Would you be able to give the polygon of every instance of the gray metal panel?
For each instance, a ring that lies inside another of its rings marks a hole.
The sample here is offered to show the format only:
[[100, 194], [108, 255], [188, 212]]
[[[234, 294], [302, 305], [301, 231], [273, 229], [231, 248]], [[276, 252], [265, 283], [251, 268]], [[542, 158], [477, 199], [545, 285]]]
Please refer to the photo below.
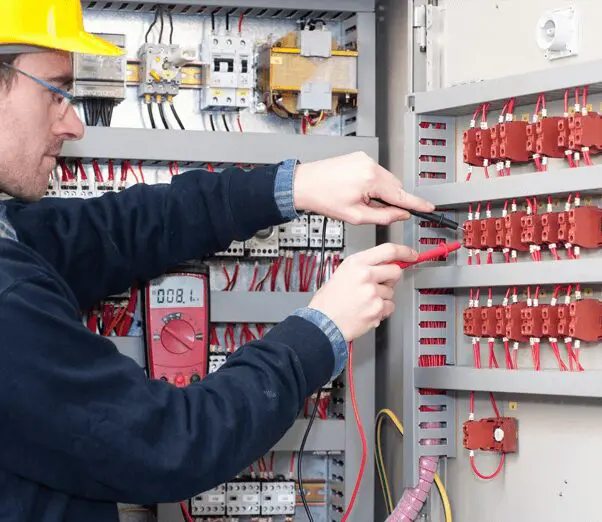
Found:
[[[120, 1], [101, 1], [85, 0], [81, 3], [85, 8], [121, 10], [121, 9], [132, 10], [139, 12], [145, 12], [147, 7], [157, 4], [175, 6], [175, 10], [180, 6], [191, 7], [193, 11], [203, 10], [209, 6], [241, 8], [246, 10], [253, 8], [282, 10], [288, 8], [297, 8], [301, 5], [303, 7], [298, 11], [316, 10], [320, 12], [328, 11], [345, 12], [374, 11], [375, 0], [306, 0], [301, 4], [291, 0], [202, 0], [202, 4], [197, 0], [133, 0], [129, 2], [124, 0]], [[138, 8], [139, 4], [143, 7]]]
[[[345, 437], [345, 427], [346, 421], [340, 420], [316, 420], [309, 435], [306, 445], [306, 451], [344, 451], [346, 442]], [[301, 445], [302, 439], [308, 424], [308, 420], [297, 420], [294, 425], [273, 449], [285, 452], [298, 451]]]
[[62, 156], [89, 159], [100, 159], [192, 162], [194, 164], [214, 163], [275, 164], [287, 158], [297, 158], [304, 162], [319, 160], [338, 155], [359, 151], [365, 152], [375, 159], [378, 155], [378, 139], [365, 137], [305, 136], [280, 134], [270, 135], [259, 133], [227, 133], [196, 131], [181, 131], [88, 127], [84, 139], [77, 142], [65, 142]]
[[137, 364], [143, 368], [146, 368], [146, 358], [145, 345], [143, 337], [108, 337], [115, 345], [120, 353], [133, 359]]
[[416, 193], [434, 204], [439, 208], [453, 208], [477, 201], [501, 201], [514, 198], [518, 199], [527, 197], [554, 194], [566, 194], [574, 192], [601, 192], [602, 165], [596, 165], [591, 167], [576, 169], [562, 169], [541, 173], [530, 173], [514, 176], [494, 178], [487, 180], [476, 180], [469, 183], [459, 183], [425, 186], [417, 188]]
[[544, 91], [548, 100], [558, 100], [563, 98], [565, 88], [589, 85], [591, 94], [602, 91], [602, 60], [593, 61], [568, 65], [562, 67], [537, 70], [530, 73], [504, 77], [443, 89], [439, 89], [427, 92], [417, 92], [411, 95], [409, 101], [417, 114], [464, 115], [474, 110], [481, 104], [485, 102], [491, 103], [491, 110], [495, 111], [501, 108], [506, 100], [513, 97], [520, 98], [521, 105], [535, 103], [539, 94]]
[[272, 293], [262, 292], [222, 292], [216, 291], [211, 293], [211, 302], [210, 313], [212, 322], [221, 323], [277, 323], [282, 321], [295, 310], [308, 305], [313, 294], [309, 293], [285, 292]]
[[602, 276], [601, 263], [599, 259], [581, 259], [577, 260], [549, 261], [536, 263], [528, 262], [513, 264], [503, 264], [483, 265], [476, 268], [468, 266], [449, 266], [438, 268], [415, 269], [414, 281], [417, 288], [429, 289], [440, 288], [457, 288], [496, 287], [540, 285], [569, 284], [578, 281], [583, 284], [602, 282]]
[[357, 122], [357, 136], [374, 136], [376, 133], [376, 32], [375, 15], [372, 13], [359, 13], [356, 17], [358, 40], [358, 49], [359, 53], [358, 62], [358, 99]]
[[465, 367], [439, 367], [435, 368], [418, 368], [414, 369], [416, 386], [438, 389], [443, 388], [450, 390], [520, 394], [565, 397], [577, 397], [602, 398], [602, 371], [591, 370], [581, 373], [562, 372], [554, 370], [536, 372], [524, 370], [516, 371], [477, 369]]

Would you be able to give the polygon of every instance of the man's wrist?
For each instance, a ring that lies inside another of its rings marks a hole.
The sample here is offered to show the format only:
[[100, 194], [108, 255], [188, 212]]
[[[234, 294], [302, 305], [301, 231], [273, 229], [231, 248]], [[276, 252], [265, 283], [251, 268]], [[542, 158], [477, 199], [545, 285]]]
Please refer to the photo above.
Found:
[[338, 377], [343, 371], [348, 359], [348, 345], [344, 338], [342, 333], [334, 322], [326, 315], [322, 312], [313, 308], [308, 307], [297, 310], [291, 314], [305, 319], [319, 328], [326, 335], [330, 342], [333, 350], [334, 360], [334, 367], [332, 379]]
[[296, 171], [299, 161], [294, 159], [289, 159], [280, 164], [277, 171], [274, 188], [274, 195], [276, 203], [283, 219], [291, 220], [299, 217], [295, 204], [295, 181]]

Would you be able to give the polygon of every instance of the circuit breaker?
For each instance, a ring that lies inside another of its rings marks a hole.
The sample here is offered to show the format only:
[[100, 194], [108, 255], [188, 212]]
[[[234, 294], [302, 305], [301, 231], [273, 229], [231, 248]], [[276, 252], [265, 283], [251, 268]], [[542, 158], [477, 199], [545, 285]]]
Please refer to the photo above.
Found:
[[[344, 223], [341, 221], [328, 219], [326, 225], [326, 231], [325, 238], [326, 240], [325, 249], [341, 249], [344, 245]], [[324, 223], [324, 216], [312, 215], [309, 221], [310, 229], [309, 236], [311, 248], [321, 248], [322, 244], [322, 240]]]
[[309, 248], [309, 218], [306, 214], [301, 216], [280, 226], [279, 233], [279, 237], [280, 247], [284, 249], [289, 248]]
[[258, 231], [253, 238], [252, 238], [245, 243], [245, 247], [251, 257], [278, 257], [279, 253], [279, 227], [269, 227], [269, 228]]
[[215, 516], [226, 515], [226, 485], [223, 484], [196, 496], [191, 499], [191, 514], [194, 516]]
[[202, 60], [206, 67], [206, 84], [201, 91], [201, 108], [205, 110], [218, 109], [240, 109], [252, 107], [254, 103], [255, 75], [254, 41], [246, 37], [229, 35], [212, 35], [202, 46]]
[[296, 498], [295, 487], [295, 482], [288, 481], [286, 482], [270, 482], [262, 483], [261, 488], [261, 514], [264, 516], [289, 515], [294, 515]]
[[231, 516], [252, 515], [261, 515], [261, 486], [259, 482], [235, 482], [227, 484], [227, 514]]
[[[74, 53], [73, 58], [74, 82], [74, 95], [76, 99], [87, 98], [103, 98], [117, 100], [124, 100], [126, 96], [127, 64], [126, 54], [119, 56], [104, 56]], [[100, 37], [124, 49], [126, 45], [126, 36], [122, 34], [96, 34]]]
[[183, 48], [179, 45], [159, 44], [150, 44], [146, 43], [139, 49], [140, 65], [140, 82], [138, 91], [139, 96], [154, 95], [167, 95], [174, 96], [179, 93], [182, 77], [181, 70], [182, 66], [193, 61], [196, 55], [195, 49]]

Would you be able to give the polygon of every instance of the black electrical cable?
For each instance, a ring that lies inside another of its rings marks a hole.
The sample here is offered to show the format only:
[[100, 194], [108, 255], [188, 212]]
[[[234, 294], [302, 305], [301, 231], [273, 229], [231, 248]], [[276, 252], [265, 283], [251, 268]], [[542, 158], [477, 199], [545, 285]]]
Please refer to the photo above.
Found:
[[216, 28], [215, 19], [215, 12], [212, 12], [211, 15], [211, 23], [212, 33], [215, 33]]
[[170, 127], [165, 115], [163, 103], [158, 103], [159, 113], [163, 124], [165, 128], [166, 129], [170, 129]]
[[225, 17], [226, 23], [226, 32], [229, 32], [230, 28], [230, 17], [229, 13], [226, 13]]
[[170, 106], [172, 113], [181, 129], [181, 130], [185, 130], [184, 124], [182, 122], [173, 103], [170, 103]]
[[170, 29], [169, 44], [172, 45], [173, 43], [174, 27], [173, 20], [173, 16], [171, 11], [168, 7], [167, 11], [170, 24]]
[[156, 126], [154, 117], [152, 109], [152, 105], [153, 104], [149, 103], [147, 105], [149, 117], [151, 125], [152, 128], [154, 129], [158, 128]]
[[155, 16], [153, 21], [149, 27], [146, 33], [145, 38], [145, 43], [148, 43], [148, 39], [151, 32], [158, 20], [159, 12], [160, 7], [158, 5], [155, 9]]
[[211, 127], [212, 131], [216, 131], [215, 123], [214, 121], [213, 114], [209, 114], [210, 122]]
[[226, 131], [229, 132], [230, 132], [230, 130], [227, 121], [225, 113], [222, 113], [222, 120]]
[[160, 8], [160, 28], [159, 43], [162, 43], [163, 39], [164, 23], [164, 10], [162, 6]]
[[[302, 441], [299, 451], [297, 463], [297, 477], [301, 499], [309, 522], [314, 522], [307, 500], [303, 483], [302, 468], [302, 463], [305, 446], [316, 416], [323, 391], [321, 388], [317, 393], [312, 412], [305, 432]], [[322, 239], [320, 261], [318, 269], [317, 282], [318, 289], [322, 286], [323, 280], [322, 275], [324, 268], [325, 260], [326, 238], [327, 223], [328, 218], [324, 217], [322, 228]]]

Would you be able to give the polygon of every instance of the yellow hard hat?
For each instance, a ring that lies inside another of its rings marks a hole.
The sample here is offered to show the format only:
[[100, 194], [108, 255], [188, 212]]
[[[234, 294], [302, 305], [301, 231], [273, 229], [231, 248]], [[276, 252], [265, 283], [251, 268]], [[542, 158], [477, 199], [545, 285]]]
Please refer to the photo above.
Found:
[[20, 48], [29, 46], [60, 50], [76, 53], [113, 56], [125, 54], [122, 49], [100, 38], [88, 33], [84, 30], [82, 9], [80, 0], [16, 0], [1, 0], [3, 13], [0, 19], [0, 53], [3, 46]]

